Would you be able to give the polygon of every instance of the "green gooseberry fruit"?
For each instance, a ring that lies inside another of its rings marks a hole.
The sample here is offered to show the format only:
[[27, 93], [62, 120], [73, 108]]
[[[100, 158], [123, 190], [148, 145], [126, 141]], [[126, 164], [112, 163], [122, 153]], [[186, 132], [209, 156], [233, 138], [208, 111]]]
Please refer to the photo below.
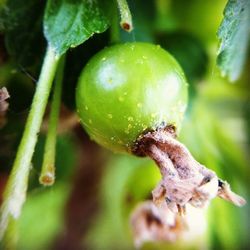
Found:
[[180, 126], [187, 103], [187, 83], [183, 72], [180, 66], [172, 56], [158, 45], [145, 43], [136, 42], [116, 45], [106, 48], [98, 53], [87, 63], [80, 76], [76, 91], [76, 99], [77, 111], [81, 122], [91, 138], [103, 146], [117, 152], [131, 152], [134, 144], [140, 135], [149, 130], [154, 130], [169, 125], [173, 125], [178, 131]]
[[116, 45], [105, 49], [98, 53], [91, 59], [82, 72], [78, 83], [76, 95], [77, 112], [84, 127], [91, 137], [101, 145], [118, 152], [129, 152], [137, 155], [148, 156], [156, 162], [163, 178], [152, 192], [153, 200], [156, 204], [165, 203], [170, 210], [175, 213], [183, 214], [188, 203], [195, 207], [204, 207], [212, 199], [217, 196], [229, 201], [238, 206], [246, 204], [244, 199], [231, 191], [229, 184], [218, 178], [216, 174], [195, 160], [186, 147], [175, 138], [179, 129], [187, 103], [187, 84], [183, 71], [173, 57], [159, 46], [145, 43], [126, 43], [128, 44]]

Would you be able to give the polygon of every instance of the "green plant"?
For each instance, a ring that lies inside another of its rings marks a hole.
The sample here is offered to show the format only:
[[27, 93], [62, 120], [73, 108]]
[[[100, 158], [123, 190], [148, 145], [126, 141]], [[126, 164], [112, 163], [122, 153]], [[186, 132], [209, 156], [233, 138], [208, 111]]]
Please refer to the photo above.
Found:
[[[187, 86], [184, 72], [190, 84], [189, 94], [192, 102], [187, 113], [188, 129], [184, 129], [181, 137], [199, 160], [210, 167], [243, 193], [247, 170], [242, 168], [244, 160], [234, 142], [222, 136], [222, 129], [233, 135], [238, 143], [244, 131], [243, 127], [226, 128], [224, 118], [219, 118], [218, 123], [222, 123], [221, 130], [217, 131], [217, 120], [210, 126], [215, 111], [222, 110], [235, 111], [240, 118], [239, 107], [248, 96], [245, 93], [234, 99], [241, 87], [244, 93], [244, 82], [249, 82], [247, 74], [243, 70], [248, 58], [250, 2], [246, 0], [227, 0], [214, 2], [193, 0], [188, 2], [183, 0], [119, 0], [115, 1], [87, 0], [5, 0], [0, 2], [0, 128], [0, 157], [1, 163], [0, 188], [5, 187], [0, 212], [0, 240], [5, 236], [6, 248], [15, 248], [18, 233], [17, 226], [27, 192], [37, 187], [37, 171], [41, 172], [39, 180], [42, 185], [49, 186], [62, 180], [60, 173], [68, 175], [64, 165], [72, 154], [73, 148], [68, 155], [58, 153], [57, 136], [57, 127], [62, 128], [65, 120], [64, 106], [60, 109], [61, 102], [71, 109], [75, 109], [75, 85], [81, 70], [85, 66], [77, 87], [77, 108], [83, 125], [92, 138], [100, 144], [117, 152], [124, 152], [139, 156], [148, 156], [156, 162], [163, 177], [153, 194], [154, 203], [166, 206], [177, 216], [185, 211], [185, 206], [187, 202], [197, 207], [203, 207], [216, 195], [231, 201], [237, 205], [242, 205], [245, 201], [231, 191], [228, 184], [217, 177], [216, 173], [207, 169], [196, 161], [185, 146], [177, 140], [182, 123], [182, 117], [187, 104]], [[224, 88], [216, 78], [220, 74], [214, 68], [215, 60], [220, 71], [232, 81], [239, 80], [240, 84], [236, 88], [236, 93], [226, 83]], [[131, 185], [139, 194], [152, 189], [147, 180], [136, 181], [142, 176], [139, 171]], [[237, 236], [231, 237], [230, 229], [225, 230], [225, 226], [220, 226], [216, 233], [219, 238], [220, 228], [233, 240], [223, 245], [236, 246], [243, 235], [240, 230]], [[47, 133], [44, 150], [39, 141], [36, 148], [40, 126], [42, 131]], [[229, 224], [231, 229], [240, 216], [228, 211], [228, 216], [218, 221], [224, 224], [230, 214], [234, 214], [234, 219]], [[47, 119], [43, 117], [51, 96], [48, 127], [44, 129]], [[120, 182], [118, 170], [115, 182], [110, 181], [111, 193]], [[211, 212], [211, 218], [224, 210], [223, 203]], [[200, 105], [199, 99], [214, 106], [209, 114], [206, 105]], [[100, 52], [102, 48], [116, 43], [121, 43]], [[214, 95], [221, 97], [215, 100], [222, 105], [214, 105]], [[44, 153], [38, 160], [34, 152]], [[5, 186], [5, 182], [12, 164], [13, 166]], [[96, 53], [98, 54], [86, 65], [87, 61]], [[84, 190], [89, 184], [83, 180]], [[76, 114], [71, 114], [76, 125]], [[220, 46], [216, 40], [217, 29]], [[115, 196], [126, 198], [118, 192]], [[93, 35], [97, 33], [103, 33], [97, 37]], [[45, 197], [49, 189], [44, 189]], [[230, 96], [229, 100], [225, 99], [226, 94]], [[219, 48], [217, 57], [215, 47]], [[199, 111], [193, 115], [199, 105]], [[245, 118], [249, 120], [249, 111]], [[241, 214], [243, 210], [234, 210]], [[87, 152], [89, 158], [94, 157]], [[61, 167], [56, 170], [56, 164]], [[36, 170], [37, 165], [42, 169]], [[166, 49], [172, 56], [162, 49]], [[218, 157], [217, 153], [224, 156]]]

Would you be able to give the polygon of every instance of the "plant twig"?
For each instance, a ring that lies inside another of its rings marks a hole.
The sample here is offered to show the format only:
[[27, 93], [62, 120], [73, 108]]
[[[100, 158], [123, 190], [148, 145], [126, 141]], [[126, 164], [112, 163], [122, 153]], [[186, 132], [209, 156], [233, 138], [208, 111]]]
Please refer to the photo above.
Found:
[[7, 183], [3, 198], [3, 203], [0, 212], [0, 240], [2, 239], [10, 219], [17, 220], [20, 214], [24, 202], [26, 198], [26, 194], [28, 183], [28, 178], [31, 165], [31, 161], [36, 143], [38, 134], [48, 99], [51, 87], [55, 74], [59, 57], [55, 53], [52, 48], [48, 47], [44, 60], [42, 68], [30, 110], [24, 131], [17, 153], [10, 176]]
[[48, 131], [46, 140], [45, 145], [45, 152], [44, 152], [42, 168], [41, 173], [39, 178], [39, 182], [44, 185], [47, 186], [53, 185], [55, 178], [55, 165], [56, 145], [57, 129], [60, 110], [60, 104], [62, 91], [63, 71], [64, 73], [65, 56], [63, 56], [60, 61], [58, 66], [58, 70], [57, 70], [55, 83], [52, 100], [49, 120]]
[[117, 0], [117, 2], [121, 17], [121, 21], [120, 24], [121, 26], [124, 30], [129, 32], [133, 30], [132, 17], [126, 0]]

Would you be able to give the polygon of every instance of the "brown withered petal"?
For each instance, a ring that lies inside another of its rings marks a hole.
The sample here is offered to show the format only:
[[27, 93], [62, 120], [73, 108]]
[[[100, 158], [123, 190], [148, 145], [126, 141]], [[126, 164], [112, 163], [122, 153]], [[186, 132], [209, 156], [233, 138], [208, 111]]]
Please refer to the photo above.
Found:
[[162, 204], [161, 206], [157, 206], [151, 201], [146, 201], [137, 205], [137, 206], [134, 210], [131, 215], [130, 222], [133, 235], [134, 239], [134, 244], [136, 248], [140, 248], [145, 242], [151, 242], [162, 241], [173, 242], [177, 240], [182, 234], [186, 229], [186, 225], [184, 219], [179, 215], [171, 212], [168, 208], [166, 204]]
[[162, 175], [162, 179], [158, 185], [153, 191], [153, 201], [158, 205], [162, 203], [166, 203], [168, 207], [173, 213], [185, 214], [185, 207], [188, 203], [195, 207], [200, 208], [206, 207], [209, 204], [210, 200], [218, 196], [238, 206], [243, 206], [246, 202], [243, 198], [231, 191], [229, 184], [218, 178], [215, 172], [207, 168], [195, 160], [187, 148], [181, 143], [175, 139], [175, 135], [171, 133], [165, 128], [150, 132], [149, 132], [142, 136], [137, 144], [141, 152], [154, 160], [158, 166]]
[[8, 92], [6, 88], [4, 87], [0, 89], [0, 128], [2, 128], [6, 123], [6, 119], [5, 115], [8, 108], [9, 104], [6, 100], [10, 97]]
[[6, 88], [4, 87], [0, 89], [0, 112], [5, 112], [8, 108], [8, 103], [5, 101], [10, 97], [8, 92]]

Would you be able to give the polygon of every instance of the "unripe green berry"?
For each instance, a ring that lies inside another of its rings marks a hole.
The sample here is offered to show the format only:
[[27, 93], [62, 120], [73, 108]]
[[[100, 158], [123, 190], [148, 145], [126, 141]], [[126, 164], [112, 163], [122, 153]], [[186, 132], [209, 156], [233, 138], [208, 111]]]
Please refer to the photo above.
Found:
[[82, 72], [77, 86], [76, 97], [77, 111], [82, 124], [92, 139], [105, 147], [117, 152], [130, 152], [135, 142], [144, 131], [151, 130], [155, 130], [160, 127], [168, 125], [174, 125], [178, 130], [186, 107], [187, 99], [187, 84], [183, 71], [173, 57], [159, 46], [145, 43], [135, 43], [118, 44], [105, 49], [96, 54], [88, 63]]

